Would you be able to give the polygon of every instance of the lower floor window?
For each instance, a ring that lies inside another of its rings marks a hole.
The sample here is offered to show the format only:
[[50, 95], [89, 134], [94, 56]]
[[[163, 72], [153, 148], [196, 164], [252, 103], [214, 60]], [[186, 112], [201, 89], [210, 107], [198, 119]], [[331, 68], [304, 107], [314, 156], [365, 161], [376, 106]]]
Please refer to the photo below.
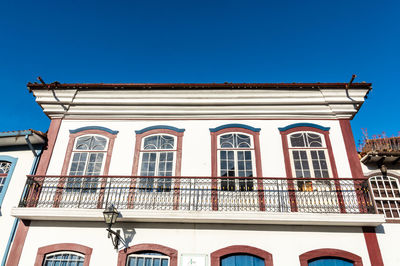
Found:
[[225, 257], [221, 258], [221, 266], [264, 266], [265, 264], [264, 260], [258, 257], [252, 255], [242, 254], [237, 254], [235, 255], [229, 255]]
[[146, 253], [135, 254], [129, 255], [126, 266], [169, 266], [170, 257], [169, 259], [169, 257], [157, 252], [144, 252]]
[[84, 256], [78, 253], [66, 252], [56, 252], [58, 253], [53, 253], [46, 255], [43, 265], [46, 266], [83, 266], [84, 262]]
[[347, 260], [338, 258], [331, 258], [327, 257], [329, 258], [321, 258], [313, 260], [308, 263], [308, 266], [352, 266], [355, 265], [351, 262]]

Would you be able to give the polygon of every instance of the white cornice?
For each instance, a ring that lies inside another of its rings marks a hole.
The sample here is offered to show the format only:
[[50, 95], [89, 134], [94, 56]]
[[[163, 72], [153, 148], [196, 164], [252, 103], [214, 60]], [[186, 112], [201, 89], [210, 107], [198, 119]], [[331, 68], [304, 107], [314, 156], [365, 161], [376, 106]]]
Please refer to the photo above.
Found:
[[47, 115], [52, 118], [56, 117], [94, 119], [99, 117], [108, 118], [199, 118], [203, 117], [212, 118], [292, 118], [327, 118], [331, 119], [350, 118], [354, 116], [363, 102], [368, 90], [358, 89], [350, 90], [340, 89], [279, 90], [254, 90], [250, 89], [242, 90], [121, 90], [64, 90], [33, 90], [36, 100], [41, 106]]

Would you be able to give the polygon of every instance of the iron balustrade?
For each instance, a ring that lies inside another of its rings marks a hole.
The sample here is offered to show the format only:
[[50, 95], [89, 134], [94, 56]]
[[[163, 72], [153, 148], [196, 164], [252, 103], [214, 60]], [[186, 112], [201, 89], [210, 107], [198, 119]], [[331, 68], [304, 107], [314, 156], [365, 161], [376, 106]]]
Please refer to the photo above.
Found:
[[131, 176], [28, 176], [25, 195], [21, 200], [19, 207], [54, 208], [75, 208], [104, 209], [107, 205], [112, 204], [119, 209], [148, 210], [214, 211], [258, 211], [287, 213], [292, 212], [315, 213], [376, 213], [376, 209], [371, 198], [369, 184], [366, 179], [335, 178], [247, 178], [231, 177], [227, 178], [215, 177], [153, 177]]

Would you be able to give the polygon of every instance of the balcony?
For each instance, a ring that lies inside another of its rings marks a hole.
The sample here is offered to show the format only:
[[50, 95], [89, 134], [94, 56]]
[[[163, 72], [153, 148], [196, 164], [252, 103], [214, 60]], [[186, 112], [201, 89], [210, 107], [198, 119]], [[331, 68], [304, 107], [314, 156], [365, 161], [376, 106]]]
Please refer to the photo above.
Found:
[[[14, 216], [27, 219], [66, 219], [70, 215], [72, 220], [80, 219], [79, 215], [87, 216], [86, 220], [96, 220], [103, 209], [109, 204], [113, 204], [127, 221], [146, 221], [215, 222], [274, 223], [278, 220], [287, 220], [289, 224], [307, 224], [306, 221], [315, 221], [310, 224], [324, 224], [317, 221], [323, 221], [349, 225], [372, 225], [368, 221], [378, 224], [384, 221], [381, 215], [376, 214], [374, 204], [371, 199], [367, 180], [344, 178], [337, 179], [295, 178], [253, 178], [187, 177], [148, 177], [126, 176], [28, 176], [25, 195], [22, 199], [18, 208], [14, 208]], [[304, 222], [290, 223], [293, 219], [299, 219]]]

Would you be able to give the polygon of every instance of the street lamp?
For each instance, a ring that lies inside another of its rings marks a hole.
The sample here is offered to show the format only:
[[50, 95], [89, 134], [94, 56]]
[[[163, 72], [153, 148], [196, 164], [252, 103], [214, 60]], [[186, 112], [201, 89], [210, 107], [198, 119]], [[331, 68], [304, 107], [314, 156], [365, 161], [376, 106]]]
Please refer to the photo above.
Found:
[[115, 224], [116, 221], [119, 214], [119, 213], [115, 207], [111, 203], [103, 212], [104, 220], [108, 227], [106, 230], [108, 231], [108, 238], [111, 238], [113, 245], [115, 249], [118, 249], [118, 246], [121, 239], [120, 232], [120, 230], [117, 230], [116, 232], [111, 229], [112, 225]]

